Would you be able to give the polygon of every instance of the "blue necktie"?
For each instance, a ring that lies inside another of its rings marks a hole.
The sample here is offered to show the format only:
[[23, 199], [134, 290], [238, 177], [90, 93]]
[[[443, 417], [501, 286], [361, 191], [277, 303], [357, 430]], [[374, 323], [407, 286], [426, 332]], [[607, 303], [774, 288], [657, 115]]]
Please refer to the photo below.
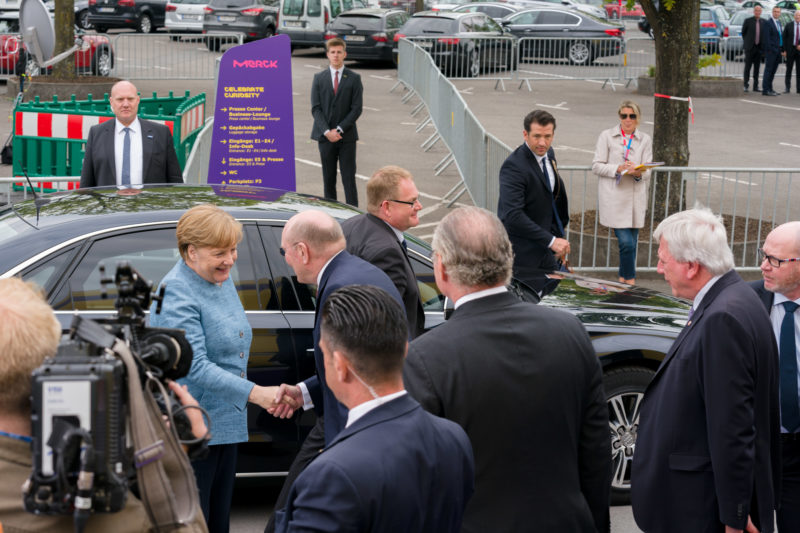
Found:
[[129, 187], [131, 183], [130, 174], [130, 144], [131, 146], [130, 137], [130, 128], [127, 127], [122, 130], [126, 133], [125, 134], [123, 145], [123, 158], [122, 162], [121, 185]]
[[799, 305], [790, 301], [782, 302], [785, 310], [785, 315], [781, 324], [779, 344], [780, 360], [780, 397], [782, 425], [790, 432], [795, 432], [800, 426], [800, 405], [798, 401], [798, 392], [797, 381], [798, 377], [797, 354], [795, 343], [795, 320], [794, 313]]
[[401, 242], [401, 245], [405, 252], [407, 253], [407, 242], [404, 238]]
[[782, 46], [782, 34], [780, 26], [779, 21], [775, 19], [773, 19], [778, 32], [779, 38], [779, 45]]

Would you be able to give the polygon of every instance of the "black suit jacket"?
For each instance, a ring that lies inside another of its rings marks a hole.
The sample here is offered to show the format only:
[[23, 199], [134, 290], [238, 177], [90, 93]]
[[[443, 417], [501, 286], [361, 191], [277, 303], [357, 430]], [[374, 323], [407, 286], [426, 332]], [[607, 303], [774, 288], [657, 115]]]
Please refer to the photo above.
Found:
[[[183, 183], [182, 174], [173, 143], [173, 137], [168, 128], [163, 125], [139, 118], [142, 131], [142, 148], [143, 156], [142, 175], [144, 184], [169, 183]], [[85, 150], [80, 183], [80, 187], [117, 186], [114, 145], [116, 118], [90, 128]]]
[[549, 186], [535, 157], [527, 145], [523, 143], [504, 161], [499, 174], [499, 186], [498, 215], [507, 230], [514, 252], [514, 276], [524, 281], [530, 281], [538, 278], [543, 270], [549, 271], [557, 269], [556, 259], [548, 246], [553, 237], [564, 237], [560, 233], [554, 216], [552, 198], [555, 197], [556, 213], [565, 228], [569, 221], [568, 201], [563, 181], [558, 174], [555, 157], [552, 149], [547, 153], [553, 168], [556, 172], [555, 189], [551, 195]]
[[[743, 47], [745, 51], [749, 51], [755, 48], [761, 49], [761, 46], [763, 42], [765, 29], [765, 21], [759, 17], [758, 22], [754, 16], [745, 20], [742, 26], [742, 30], [741, 30], [743, 42]], [[754, 42], [755, 39], [756, 23], [760, 24], [760, 42], [757, 47]]]
[[405, 251], [391, 228], [381, 219], [371, 214], [362, 214], [350, 218], [341, 224], [346, 238], [348, 252], [369, 262], [381, 269], [389, 276], [402, 297], [409, 325], [409, 334], [412, 339], [423, 333], [425, 319], [415, 273]]
[[376, 407], [345, 429], [308, 466], [298, 477], [290, 489], [286, 508], [276, 513], [276, 531], [359, 532], [387, 532], [441, 533], [459, 531], [464, 508], [473, 491], [474, 465], [469, 441], [461, 428], [453, 423], [428, 414], [407, 394]]
[[316, 413], [324, 417], [325, 444], [329, 444], [346, 425], [348, 409], [338, 401], [326, 383], [323, 354], [319, 346], [320, 328], [319, 312], [328, 296], [337, 289], [349, 285], [369, 285], [384, 289], [402, 305], [402, 300], [393, 283], [385, 273], [373, 265], [350, 254], [345, 250], [335, 256], [324, 270], [317, 291], [315, 322], [313, 333], [314, 352], [317, 374], [304, 381], [312, 398]]
[[611, 479], [611, 460], [607, 410], [600, 365], [585, 329], [576, 318], [564, 312], [523, 302], [508, 292], [468, 301], [455, 310], [449, 320], [412, 341], [403, 371], [406, 389], [430, 412], [459, 423], [469, 435], [476, 461], [476, 488], [464, 518], [463, 532], [517, 533], [522, 531], [589, 532], [609, 530], [609, 495]]
[[761, 28], [765, 32], [761, 34], [762, 46], [762, 50], [766, 53], [778, 54], [782, 50], [781, 43], [781, 28], [780, 32], [776, 26], [773, 18], [769, 17]]
[[796, 54], [800, 54], [800, 53], [794, 45], [795, 27], [798, 24], [794, 21], [786, 24], [783, 29], [783, 49], [787, 54], [787, 59], [792, 57]]
[[330, 69], [326, 68], [315, 75], [312, 82], [311, 95], [312, 116], [314, 120], [311, 134], [311, 138], [317, 141], [323, 140], [325, 131], [339, 127], [343, 132], [341, 142], [354, 142], [358, 140], [356, 122], [362, 111], [363, 86], [359, 74], [345, 67], [342, 74], [337, 93], [334, 95]]
[[707, 292], [669, 351], [645, 393], [642, 405], [631, 479], [634, 519], [644, 532], [701, 532], [722, 531], [723, 524], [743, 530], [749, 514], [761, 532], [771, 533], [774, 526], [773, 513], [778, 500], [780, 469], [777, 347], [769, 318], [755, 293], [733, 270], [719, 279]]

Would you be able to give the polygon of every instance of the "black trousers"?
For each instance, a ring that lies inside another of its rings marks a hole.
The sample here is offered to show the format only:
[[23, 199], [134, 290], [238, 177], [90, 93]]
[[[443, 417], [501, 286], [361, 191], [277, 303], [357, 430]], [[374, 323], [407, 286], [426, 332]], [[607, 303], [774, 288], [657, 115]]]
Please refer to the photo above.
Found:
[[193, 461], [192, 465], [197, 482], [201, 507], [208, 526], [209, 533], [228, 533], [230, 522], [230, 513], [236, 470], [238, 444], [210, 445], [208, 457], [201, 460]]
[[265, 533], [274, 533], [275, 529], [275, 512], [286, 506], [291, 486], [300, 474], [307, 466], [325, 447], [325, 441], [323, 417], [319, 416], [315, 425], [309, 433], [302, 445], [290, 468], [283, 486], [274, 506], [274, 510], [265, 528]]
[[787, 92], [789, 92], [791, 88], [791, 80], [793, 67], [795, 68], [796, 80], [796, 91], [800, 94], [800, 51], [796, 49], [787, 51], [786, 60], [786, 64], [785, 87]]
[[789, 435], [781, 434], [782, 446], [782, 475], [780, 505], [777, 515], [777, 525], [779, 533], [793, 533], [800, 532], [800, 432]]
[[762, 92], [766, 93], [770, 91], [774, 91], [773, 84], [774, 77], [781, 60], [781, 56], [780, 51], [768, 51], [764, 53], [765, 61], [765, 66], [762, 81]]
[[324, 188], [324, 197], [330, 199], [337, 200], [336, 188], [337, 162], [341, 173], [346, 203], [358, 207], [358, 195], [355, 181], [356, 167], [356, 142], [339, 141], [333, 144], [323, 137], [319, 142]]
[[758, 92], [758, 84], [759, 73], [762, 57], [761, 48], [755, 47], [749, 50], [745, 50], [744, 65], [744, 86], [749, 87], [749, 82], [751, 67], [752, 65], [753, 73], [753, 90]]

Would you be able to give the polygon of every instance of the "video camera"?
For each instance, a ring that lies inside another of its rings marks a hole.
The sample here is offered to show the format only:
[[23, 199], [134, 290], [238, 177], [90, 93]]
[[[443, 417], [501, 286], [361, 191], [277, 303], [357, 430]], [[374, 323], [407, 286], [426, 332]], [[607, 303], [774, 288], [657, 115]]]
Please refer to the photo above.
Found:
[[[75, 316], [67, 339], [61, 343], [55, 356], [46, 360], [32, 375], [32, 397], [33, 471], [23, 490], [24, 505], [28, 512], [51, 515], [70, 514], [89, 516], [90, 512], [117, 512], [125, 506], [129, 486], [136, 480], [138, 471], [150, 463], [161, 460], [180, 446], [174, 446], [177, 441], [206, 444], [206, 439], [196, 439], [191, 433], [191, 424], [172, 394], [166, 392], [163, 381], [179, 379], [189, 373], [193, 352], [182, 330], [146, 327], [144, 311], [153, 299], [158, 303], [156, 312], [160, 312], [164, 289], [157, 295], [151, 293], [152, 284], [144, 279], [128, 263], [119, 263], [114, 280], [102, 279], [104, 285], [113, 281], [117, 288], [117, 318], [96, 320]], [[137, 436], [142, 436], [142, 418], [151, 426], [161, 424], [160, 433], [151, 431], [152, 438], [146, 443], [137, 442]], [[159, 409], [170, 419], [165, 427]], [[139, 487], [145, 493], [141, 475], [139, 471]]]

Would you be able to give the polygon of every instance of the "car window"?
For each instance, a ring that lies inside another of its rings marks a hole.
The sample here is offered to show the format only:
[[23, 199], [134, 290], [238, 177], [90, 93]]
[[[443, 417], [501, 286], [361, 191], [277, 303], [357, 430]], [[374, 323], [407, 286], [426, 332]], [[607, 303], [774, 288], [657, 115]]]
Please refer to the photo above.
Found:
[[308, 0], [307, 8], [307, 16], [320, 16], [322, 9], [321, 4], [321, 0]]
[[411, 17], [404, 26], [404, 32], [408, 35], [431, 34], [440, 34], [447, 35], [453, 31], [452, 26], [453, 20], [449, 19], [429, 17]]
[[483, 22], [485, 29], [481, 31], [496, 32], [502, 33], [502, 28], [497, 22], [487, 15]]
[[333, 17], [337, 17], [342, 11], [342, 5], [340, 0], [331, 0], [330, 4], [331, 8], [331, 16]]
[[340, 16], [330, 23], [330, 28], [334, 30], [349, 30], [356, 29], [360, 30], [379, 31], [381, 30], [381, 20], [379, 17], [365, 16], [348, 16], [347, 14]]
[[509, 19], [512, 24], [535, 24], [541, 11], [531, 11], [529, 12], [524, 12]]
[[479, 6], [478, 11], [482, 12], [493, 18], [501, 18], [510, 12], [503, 8], [494, 6]]
[[580, 18], [577, 16], [569, 13], [558, 11], [541, 11], [536, 23], [542, 25], [576, 25], [580, 23]]
[[714, 20], [712, 14], [710, 10], [706, 10], [702, 9], [700, 11], [700, 21], [712, 21]]
[[74, 246], [66, 250], [60, 252], [38, 263], [21, 274], [23, 279], [34, 283], [43, 290], [47, 295], [54, 288], [67, 265], [74, 255], [77, 248], [78, 247]]
[[253, 0], [211, 0], [210, 5], [220, 8], [237, 8], [246, 6], [254, 4]]
[[0, 20], [0, 33], [12, 33], [14, 34], [19, 33], [19, 22], [17, 18], [12, 20]]
[[432, 265], [428, 260], [424, 260], [414, 253], [409, 253], [408, 255], [413, 269], [416, 275], [419, 292], [424, 311], [429, 312], [443, 312], [445, 297], [441, 292], [435, 282]]
[[272, 226], [258, 225], [264, 247], [266, 251], [271, 270], [277, 298], [281, 309], [285, 311], [314, 311], [316, 306], [316, 287], [311, 284], [305, 284], [298, 282], [293, 271], [279, 251], [282, 226]]
[[472, 17], [465, 17], [460, 20], [459, 26], [460, 26], [459, 32], [469, 32], [476, 31], [474, 28], [474, 21]]
[[[282, 14], [288, 16], [299, 16], [303, 14], [303, 8], [304, 0], [284, 0]], [[310, 9], [310, 3], [309, 6]]]
[[395, 30], [401, 27], [405, 22], [408, 18], [407, 14], [396, 13], [391, 15], [387, 16], [386, 23], [386, 28], [390, 30]]

